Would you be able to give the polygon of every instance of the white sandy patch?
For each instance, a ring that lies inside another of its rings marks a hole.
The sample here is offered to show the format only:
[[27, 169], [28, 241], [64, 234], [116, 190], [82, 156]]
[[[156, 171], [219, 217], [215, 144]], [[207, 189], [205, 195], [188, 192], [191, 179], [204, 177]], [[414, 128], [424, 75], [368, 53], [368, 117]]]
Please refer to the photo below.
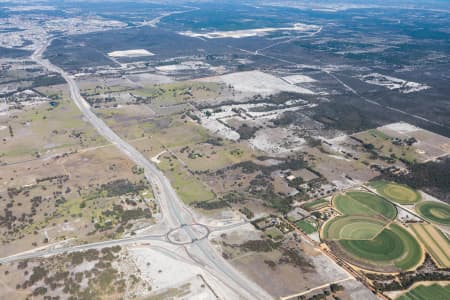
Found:
[[144, 85], [147, 84], [161, 84], [170, 83], [174, 81], [172, 78], [164, 75], [155, 74], [147, 73], [144, 73], [140, 74], [132, 74], [127, 76], [131, 81], [135, 83]]
[[254, 118], [256, 118], [260, 120], [264, 119], [267, 120], [272, 120], [277, 118], [283, 114], [284, 112], [293, 111], [297, 111], [300, 109], [307, 107], [312, 108], [317, 106], [317, 104], [306, 104], [308, 105], [300, 106], [296, 106], [280, 109], [275, 109], [270, 111], [264, 112], [247, 112], [247, 114]]
[[397, 219], [403, 222], [410, 221], [412, 221], [419, 222], [420, 220], [421, 219], [412, 214], [408, 211], [400, 207], [398, 207], [397, 210]]
[[397, 90], [402, 93], [406, 94], [420, 91], [425, 90], [431, 88], [428, 85], [415, 82], [408, 81], [398, 78], [377, 73], [370, 73], [370, 74], [358, 76], [359, 79], [367, 83], [371, 84], [385, 87], [390, 90]]
[[283, 77], [284, 80], [291, 84], [308, 83], [316, 82], [316, 80], [308, 76], [304, 75], [296, 74], [297, 75], [292, 75]]
[[259, 71], [249, 71], [245, 72], [238, 72], [220, 76], [205, 78], [201, 81], [223, 82], [228, 85], [231, 85], [237, 91], [244, 93], [249, 93], [265, 95], [275, 94], [281, 92], [293, 92], [307, 94], [315, 94], [311, 90], [293, 85], [277, 77], [270, 74]]
[[224, 138], [235, 141], [239, 140], [240, 136], [237, 132], [228, 127], [219, 121], [213, 118], [201, 117], [201, 125], [203, 126], [214, 134], [215, 134], [223, 138]]
[[360, 182], [362, 185], [362, 182], [355, 180], [351, 180], [345, 177], [345, 174], [343, 174], [343, 176], [341, 178], [334, 180], [331, 181], [334, 186], [338, 189], [341, 190], [346, 189], [357, 186]]
[[152, 156], [151, 161], [157, 164], [159, 164], [161, 161], [159, 159], [160, 156], [166, 152], [166, 150], [164, 150], [153, 157]]
[[321, 242], [320, 237], [318, 232], [314, 232], [314, 233], [308, 235], [311, 239], [318, 243], [320, 243]]
[[251, 117], [252, 119], [261, 121], [262, 119], [269, 120], [278, 118], [283, 113], [289, 111], [296, 111], [308, 107], [312, 108], [317, 104], [308, 104], [308, 102], [302, 99], [297, 99], [295, 100], [290, 100], [280, 104], [266, 103], [247, 103], [226, 105], [219, 107], [219, 112], [211, 109], [205, 109], [201, 111], [204, 113], [209, 112], [212, 118], [226, 122], [226, 119], [233, 118], [238, 118], [246, 121], [246, 124], [253, 121], [247, 117]]
[[408, 123], [402, 122], [396, 122], [398, 123], [393, 123], [385, 125], [377, 129], [381, 130], [386, 129], [391, 130], [397, 132], [401, 134], [406, 134], [418, 131], [421, 129], [417, 127]]
[[241, 64], [251, 64], [255, 62], [247, 58], [238, 58], [240, 59], [236, 59], [236, 63], [237, 62]]
[[323, 280], [331, 282], [343, 279], [348, 276], [347, 272], [342, 269], [327, 256], [323, 255], [319, 255], [315, 256], [310, 256], [312, 262], [316, 270], [320, 270], [320, 273]]
[[[223, 240], [223, 237], [220, 236], [225, 233], [226, 236], [225, 241], [230, 241], [231, 240], [235, 243], [242, 243], [249, 240], [261, 240], [261, 232], [255, 229], [255, 227], [249, 223], [245, 224], [236, 228], [230, 228], [224, 231], [212, 231], [210, 234], [209, 239], [213, 241], [219, 240]], [[213, 244], [220, 253], [221, 247], [219, 243], [215, 244]]]
[[328, 154], [328, 157], [334, 158], [335, 159], [348, 161], [352, 161], [351, 159], [347, 159], [347, 158], [341, 156]]
[[290, 134], [290, 130], [286, 128], [265, 128], [267, 129], [260, 130], [255, 133], [255, 137], [249, 141], [251, 145], [255, 148], [267, 153], [276, 154], [283, 153], [292, 150], [299, 149], [307, 142], [302, 138], [297, 137]]
[[[127, 248], [131, 257], [140, 271], [140, 278], [150, 283], [153, 295], [157, 295], [165, 292], [172, 288], [178, 288], [184, 292], [179, 295], [174, 295], [173, 299], [214, 299], [214, 295], [208, 287], [204, 283], [202, 277], [211, 285], [215, 291], [225, 297], [236, 297], [230, 291], [222, 286], [202, 270], [196, 266], [189, 263], [173, 255], [168, 251], [167, 255], [147, 247], [137, 247], [133, 248]], [[186, 285], [188, 290], [186, 293]]]
[[[355, 154], [355, 152], [350, 148], [347, 145], [350, 141], [348, 136], [344, 134], [338, 133], [342, 135], [339, 135], [333, 138], [329, 139], [319, 136], [317, 138], [322, 140], [325, 141], [324, 146], [337, 154], [339, 153], [343, 153], [345, 152]], [[343, 159], [343, 157], [340, 158]], [[329, 156], [332, 157], [334, 156]]]
[[432, 201], [441, 203], [445, 204], [446, 203], [442, 201], [435, 197], [434, 197], [431, 195], [422, 191], [419, 191], [420, 195], [421, 194], [423, 201]]
[[197, 268], [185, 262], [177, 260], [167, 255], [166, 255], [147, 247], [140, 247], [138, 248], [129, 248], [128, 250], [136, 264], [140, 269], [142, 278], [151, 283], [153, 289], [158, 290], [178, 285], [186, 281], [195, 276], [196, 270]]
[[[225, 210], [213, 215], [205, 215], [194, 211], [193, 213], [198, 223], [208, 226], [215, 227], [221, 227], [226, 226], [235, 225], [241, 228], [246, 228], [246, 225], [238, 226], [244, 221], [241, 214], [237, 212], [230, 209], [231, 210]], [[211, 238], [211, 236], [208, 237]]]
[[89, 73], [79, 72], [81, 73], [77, 73], [72, 76], [76, 79], [77, 79], [85, 77], [90, 75]]
[[369, 300], [378, 300], [379, 298], [377, 297], [367, 288], [360, 282], [352, 279], [341, 283], [339, 283], [345, 287], [345, 291], [350, 295], [350, 299], [353, 300], [358, 300], [362, 299]]
[[132, 49], [134, 50], [115, 51], [108, 53], [108, 56], [113, 57], [136, 57], [153, 56], [154, 54], [149, 51], [145, 49]]
[[171, 72], [178, 71], [188, 70], [192, 69], [188, 66], [181, 64], [172, 64], [174, 65], [169, 65], [157, 66], [155, 69], [162, 72]]
[[10, 7], [6, 8], [7, 10], [17, 12], [33, 11], [33, 10], [52, 11], [57, 9], [53, 6], [43, 5], [31, 5], [29, 6], [18, 6]]
[[313, 31], [317, 31], [320, 27], [315, 25], [311, 25], [299, 23], [295, 23], [293, 27], [285, 27], [275, 28], [271, 27], [241, 30], [227, 31], [217, 31], [206, 33], [196, 33], [191, 31], [179, 32], [179, 34], [191, 37], [204, 38], [212, 39], [221, 38], [243, 38], [259, 36], [264, 36], [271, 32], [284, 31], [297, 31], [302, 32]]
[[168, 73], [180, 71], [192, 70], [196, 70], [208, 68], [212, 67], [208, 64], [202, 61], [186, 61], [179, 64], [175, 64], [158, 66], [156, 68], [157, 71]]

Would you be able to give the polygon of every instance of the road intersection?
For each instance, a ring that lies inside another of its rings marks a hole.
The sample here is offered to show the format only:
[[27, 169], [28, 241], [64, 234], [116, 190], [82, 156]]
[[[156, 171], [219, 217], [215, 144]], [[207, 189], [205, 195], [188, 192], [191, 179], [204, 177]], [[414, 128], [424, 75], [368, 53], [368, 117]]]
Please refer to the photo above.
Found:
[[[208, 238], [210, 232], [224, 230], [228, 230], [246, 223], [231, 224], [223, 227], [211, 228], [198, 223], [189, 208], [185, 206], [163, 173], [145, 157], [131, 145], [114, 132], [110, 127], [92, 111], [90, 106], [81, 95], [79, 88], [73, 77], [62, 69], [54, 65], [49, 61], [43, 58], [43, 54], [52, 40], [42, 43], [31, 56], [34, 61], [51, 71], [60, 74], [68, 84], [71, 97], [86, 119], [100, 134], [128, 157], [132, 161], [144, 169], [144, 173], [153, 188], [155, 198], [159, 205], [161, 213], [159, 220], [159, 226], [166, 229], [164, 234], [159, 233], [133, 236], [121, 239], [68, 247], [58, 247], [49, 248], [38, 251], [29, 251], [0, 259], [0, 263], [5, 263], [25, 259], [44, 257], [77, 251], [82, 251], [90, 249], [156, 241], [168, 244], [174, 244], [168, 233], [176, 231], [185, 236], [186, 240], [183, 246], [194, 263], [230, 289], [241, 299], [268, 299], [272, 298], [267, 292], [242, 274], [233, 267], [214, 249]], [[171, 255], [169, 248], [166, 254]]]

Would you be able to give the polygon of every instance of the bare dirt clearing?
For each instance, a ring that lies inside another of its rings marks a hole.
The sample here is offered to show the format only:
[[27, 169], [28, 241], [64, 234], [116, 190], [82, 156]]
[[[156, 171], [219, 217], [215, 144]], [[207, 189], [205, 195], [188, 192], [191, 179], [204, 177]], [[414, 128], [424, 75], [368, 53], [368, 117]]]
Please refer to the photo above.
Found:
[[138, 57], [153, 56], [154, 54], [149, 51], [145, 49], [132, 49], [134, 50], [115, 51], [108, 53], [109, 56], [114, 57]]
[[275, 94], [281, 92], [292, 92], [306, 94], [315, 94], [311, 90], [290, 84], [283, 80], [270, 74], [259, 71], [251, 71], [247, 72], [242, 72], [229, 74], [216, 77], [212, 77], [201, 79], [203, 81], [220, 82], [230, 85], [237, 91], [247, 96], [250, 96], [256, 94], [266, 95]]
[[328, 282], [346, 278], [348, 275], [335, 265], [330, 263], [329, 259], [316, 250], [306, 242], [297, 240], [290, 235], [286, 240], [280, 243], [275, 243], [270, 240], [253, 237], [254, 238], [240, 238], [234, 233], [228, 233], [221, 236], [222, 250], [224, 254], [232, 263], [236, 267], [246, 274], [256, 282], [267, 289], [274, 297], [282, 297], [301, 292]]

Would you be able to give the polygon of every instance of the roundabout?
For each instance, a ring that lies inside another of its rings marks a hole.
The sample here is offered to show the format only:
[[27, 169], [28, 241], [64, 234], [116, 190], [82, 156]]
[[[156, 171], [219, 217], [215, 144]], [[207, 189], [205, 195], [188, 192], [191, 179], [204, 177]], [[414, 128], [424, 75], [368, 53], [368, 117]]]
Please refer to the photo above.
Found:
[[205, 225], [199, 224], [195, 224], [187, 225], [183, 224], [183, 225], [168, 232], [166, 236], [168, 241], [173, 244], [182, 245], [190, 244], [196, 241], [201, 240], [207, 238], [209, 233], [209, 229]]

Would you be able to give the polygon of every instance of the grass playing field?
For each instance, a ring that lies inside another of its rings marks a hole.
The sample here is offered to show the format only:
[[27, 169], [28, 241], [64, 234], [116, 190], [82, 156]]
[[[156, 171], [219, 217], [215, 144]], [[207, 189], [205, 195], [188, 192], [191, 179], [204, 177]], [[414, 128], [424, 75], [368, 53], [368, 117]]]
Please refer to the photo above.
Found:
[[336, 217], [325, 223], [322, 229], [322, 237], [327, 240], [339, 240], [343, 239], [348, 240], [367, 240], [375, 238], [383, 229], [387, 222], [372, 217], [360, 216], [339, 216], [341, 217]]
[[397, 300], [435, 300], [450, 299], [450, 284], [442, 285], [437, 284], [433, 284], [428, 286], [420, 285], [411, 290], [405, 294], [395, 299]]
[[392, 224], [371, 240], [341, 240], [339, 243], [344, 251], [351, 257], [356, 264], [360, 263], [364, 265], [374, 266], [374, 269], [384, 265], [390, 266], [395, 265], [398, 269], [405, 270], [409, 270], [414, 268], [422, 261], [423, 255], [422, 249], [413, 236], [405, 229], [401, 226], [396, 224]]
[[370, 185], [376, 189], [379, 194], [388, 199], [400, 204], [406, 205], [415, 203], [421, 200], [421, 196], [420, 193], [406, 186], [395, 183], [382, 181], [373, 181]]
[[317, 231], [316, 227], [312, 224], [311, 223], [304, 220], [300, 220], [295, 223], [296, 227], [300, 229], [302, 231], [307, 234], [309, 234], [313, 233]]
[[450, 225], [450, 206], [444, 203], [433, 201], [425, 201], [417, 204], [415, 208], [418, 213], [423, 217], [431, 222], [437, 223], [439, 224]]
[[321, 229], [321, 238], [330, 241], [330, 245], [336, 245], [341, 250], [335, 249], [350, 262], [364, 268], [383, 271], [394, 271], [414, 269], [423, 259], [424, 255], [422, 248], [414, 237], [402, 226], [391, 221], [395, 219], [397, 212], [396, 207], [389, 201], [377, 195], [368, 192], [352, 191], [337, 196], [332, 200], [333, 207], [344, 215], [335, 217], [324, 224]]
[[352, 191], [354, 192], [349, 192], [336, 196], [333, 201], [333, 206], [340, 212], [345, 215], [354, 215], [377, 216], [382, 216], [390, 220], [395, 218], [396, 214], [396, 209], [393, 204], [386, 200], [374, 194], [370, 193], [357, 191]]

